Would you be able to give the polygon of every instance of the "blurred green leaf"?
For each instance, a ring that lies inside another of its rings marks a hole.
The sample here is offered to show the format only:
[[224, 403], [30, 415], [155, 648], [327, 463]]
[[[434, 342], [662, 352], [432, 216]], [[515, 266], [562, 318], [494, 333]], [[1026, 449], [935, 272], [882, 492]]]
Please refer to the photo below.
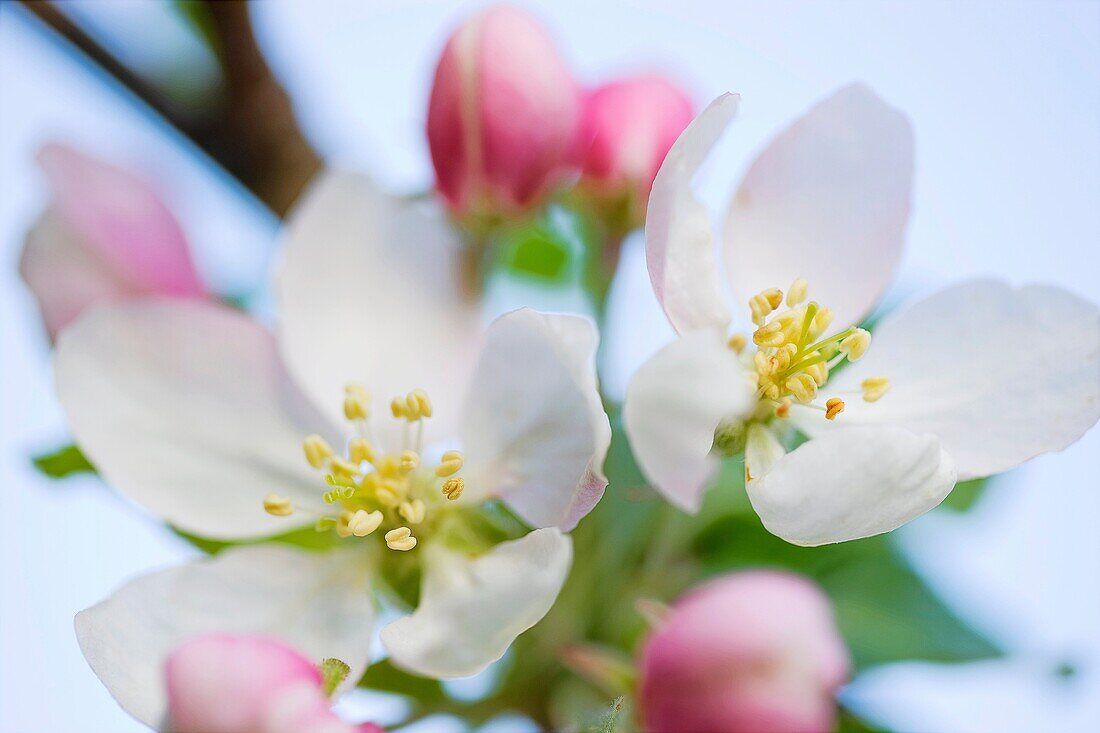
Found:
[[422, 705], [427, 706], [451, 702], [439, 681], [413, 675], [396, 668], [387, 660], [382, 660], [369, 666], [364, 675], [359, 682], [359, 686], [376, 691], [392, 693], [414, 698]]
[[511, 233], [505, 240], [504, 264], [513, 272], [519, 275], [547, 281], [562, 281], [568, 276], [571, 250], [570, 244], [544, 220], [540, 220]]
[[958, 512], [965, 512], [972, 508], [977, 502], [989, 484], [991, 479], [987, 477], [958, 483], [952, 491], [944, 500], [941, 505], [946, 508]]
[[805, 574], [819, 582], [833, 601], [838, 625], [852, 652], [857, 668], [895, 661], [913, 659], [946, 662], [957, 662], [992, 657], [1001, 653], [990, 642], [959, 620], [935, 595], [884, 536], [813, 548], [794, 546], [768, 533], [755, 515], [741, 514], [717, 518], [697, 537], [695, 549], [709, 574], [747, 567], [777, 567]]
[[76, 445], [70, 444], [51, 452], [32, 457], [34, 465], [45, 475], [56, 479], [79, 473], [95, 473], [96, 469]]
[[873, 725], [857, 717], [849, 711], [845, 709], [841, 709], [837, 724], [837, 733], [885, 733], [885, 729]]

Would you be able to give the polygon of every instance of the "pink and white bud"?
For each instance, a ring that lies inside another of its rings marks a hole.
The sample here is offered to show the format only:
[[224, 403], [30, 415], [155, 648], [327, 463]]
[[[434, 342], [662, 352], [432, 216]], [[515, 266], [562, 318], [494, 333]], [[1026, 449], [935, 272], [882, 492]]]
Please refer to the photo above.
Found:
[[849, 656], [834, 621], [830, 603], [818, 587], [800, 576], [775, 571], [749, 571], [730, 574], [691, 590], [674, 605], [667, 620], [649, 637], [642, 652], [639, 706], [646, 730], [670, 733], [709, 731], [716, 733], [811, 733], [833, 729], [836, 719], [835, 693], [849, 675]]
[[188, 640], [176, 648], [165, 661], [165, 676], [168, 698], [169, 731], [180, 733], [382, 733], [382, 728], [368, 723], [357, 726], [343, 721], [332, 712], [330, 701], [325, 693], [322, 673], [311, 661], [280, 641], [263, 637], [223, 634], [207, 634]]
[[48, 207], [27, 234], [20, 262], [20, 273], [36, 297], [50, 338], [92, 304], [111, 299], [149, 294], [200, 298], [208, 295], [196, 271], [181, 228], [165, 204], [146, 182], [126, 171], [60, 144], [49, 144], [39, 151], [37, 161], [49, 180], [53, 197]]
[[654, 179], [670, 148], [694, 117], [694, 107], [688, 93], [661, 76], [645, 75], [612, 82], [589, 92], [584, 101], [577, 147], [585, 190], [609, 206], [617, 206], [628, 219], [622, 224], [631, 227], [643, 224], [649, 193]]
[[580, 113], [579, 90], [546, 31], [528, 14], [511, 6], [494, 6], [477, 14], [459, 27], [448, 40], [437, 65], [428, 111], [427, 134], [440, 193], [458, 216], [504, 214], [527, 207], [537, 200], [561, 169], [574, 139]]

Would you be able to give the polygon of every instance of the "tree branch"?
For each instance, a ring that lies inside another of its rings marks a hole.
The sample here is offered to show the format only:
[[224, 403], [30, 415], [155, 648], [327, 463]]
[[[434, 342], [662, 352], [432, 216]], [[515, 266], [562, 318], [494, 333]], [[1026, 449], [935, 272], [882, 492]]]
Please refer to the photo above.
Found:
[[221, 91], [214, 108], [200, 113], [182, 109], [155, 86], [139, 76], [77, 26], [52, 3], [45, 0], [20, 0], [22, 6], [75, 47], [181, 132], [241, 182], [278, 215], [283, 217], [311, 178], [321, 169], [322, 162], [298, 127], [289, 97], [266, 63], [253, 34], [247, 2], [236, 0], [199, 2], [199, 8], [209, 20], [210, 39], [222, 69]]

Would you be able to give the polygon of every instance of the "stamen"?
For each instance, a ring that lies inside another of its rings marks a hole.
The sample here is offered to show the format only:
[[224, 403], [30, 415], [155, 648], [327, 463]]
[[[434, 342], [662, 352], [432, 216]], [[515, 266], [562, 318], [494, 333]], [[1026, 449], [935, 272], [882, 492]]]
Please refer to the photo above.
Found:
[[395, 397], [391, 402], [391, 412], [394, 418], [405, 418], [407, 411], [407, 404], [405, 400], [399, 397]]
[[407, 551], [413, 549], [417, 543], [417, 539], [412, 536], [411, 530], [407, 527], [398, 527], [386, 533], [385, 538], [388, 548], [399, 551]]
[[791, 285], [788, 290], [786, 301], [788, 307], [793, 307], [798, 305], [806, 299], [808, 291], [808, 282], [799, 276]]
[[329, 460], [330, 467], [334, 475], [348, 477], [352, 477], [358, 475], [358, 467], [347, 460], [333, 455]]
[[782, 292], [776, 288], [770, 288], [759, 293], [751, 298], [749, 302], [749, 306], [752, 316], [753, 323], [758, 326], [763, 326], [767, 316], [775, 310], [782, 302]]
[[398, 509], [399, 513], [409, 524], [417, 524], [423, 521], [426, 513], [426, 507], [422, 500], [418, 499], [408, 502], [403, 502]]
[[354, 384], [350, 384], [345, 387], [344, 413], [346, 418], [351, 421], [368, 419], [369, 414], [369, 406], [370, 400], [369, 393], [360, 385]]
[[441, 490], [448, 500], [454, 501], [458, 499], [463, 491], [465, 483], [463, 478], [459, 477], [455, 477], [449, 479], [443, 483]]
[[432, 404], [426, 392], [422, 389], [417, 388], [410, 393], [415, 399], [417, 401], [419, 413], [423, 418], [430, 418], [432, 415]]
[[435, 469], [435, 475], [439, 477], [447, 477], [452, 475], [462, 468], [464, 461], [464, 457], [462, 453], [458, 451], [448, 451], [443, 454], [440, 464]]
[[839, 350], [852, 362], [858, 361], [865, 354], [869, 347], [871, 342], [871, 334], [867, 331], [863, 329], [856, 329], [853, 333], [841, 341], [839, 345]]
[[352, 464], [358, 465], [364, 462], [373, 464], [376, 457], [375, 451], [368, 440], [362, 437], [358, 437], [352, 439], [349, 443], [349, 459]]
[[278, 516], [282, 517], [289, 516], [294, 512], [289, 497], [285, 497], [274, 494], [268, 494], [263, 501], [263, 505], [266, 512], [274, 516]]
[[888, 378], [884, 377], [866, 378], [861, 384], [864, 401], [872, 403], [878, 401], [890, 388], [890, 383]]
[[810, 340], [816, 340], [826, 331], [833, 321], [834, 315], [833, 311], [827, 307], [823, 307], [818, 310], [816, 315], [813, 319], [809, 334]]
[[736, 333], [730, 337], [727, 343], [728, 347], [736, 353], [740, 355], [747, 344], [747, 339], [745, 335], [741, 333]]
[[755, 344], [759, 346], [775, 348], [783, 345], [787, 339], [784, 329], [783, 324], [777, 320], [762, 326], [753, 333], [753, 340]]
[[303, 440], [303, 446], [306, 459], [310, 466], [316, 469], [323, 468], [327, 459], [333, 456], [333, 451], [330, 445], [320, 435], [311, 435]]
[[826, 405], [825, 417], [829, 420], [834, 420], [836, 416], [844, 411], [845, 403], [841, 399], [834, 397], [827, 400]]
[[388, 508], [396, 508], [403, 500], [403, 493], [398, 483], [392, 479], [383, 479], [379, 484], [375, 490], [375, 497], [379, 503]]
[[348, 521], [348, 528], [353, 535], [357, 537], [364, 537], [375, 531], [381, 524], [384, 517], [381, 511], [376, 510], [369, 512], [361, 509], [356, 511]]
[[348, 511], [343, 511], [336, 520], [335, 531], [340, 538], [347, 538], [352, 536], [352, 532], [349, 526], [350, 519], [354, 516], [352, 512]]
[[774, 413], [777, 418], [785, 419], [789, 416], [792, 403], [789, 398], [784, 398], [775, 409]]
[[410, 450], [406, 450], [401, 453], [399, 463], [399, 467], [402, 473], [408, 473], [414, 470], [419, 466], [420, 460], [420, 456], [416, 451]]
[[784, 386], [800, 403], [809, 403], [816, 397], [817, 385], [813, 378], [807, 374], [803, 373], [794, 376], [787, 380]]

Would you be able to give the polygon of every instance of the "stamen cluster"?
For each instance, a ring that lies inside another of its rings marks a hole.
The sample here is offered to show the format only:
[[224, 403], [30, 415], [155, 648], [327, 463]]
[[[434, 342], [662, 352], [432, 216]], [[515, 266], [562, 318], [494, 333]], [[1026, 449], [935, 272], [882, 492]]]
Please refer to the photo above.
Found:
[[[402, 450], [393, 454], [378, 450], [372, 438], [370, 424], [370, 395], [360, 384], [345, 387], [344, 415], [355, 427], [355, 436], [349, 440], [343, 456], [337, 455], [329, 443], [318, 435], [310, 435], [302, 442], [305, 457], [310, 466], [323, 472], [326, 489], [322, 496], [325, 503], [334, 507], [334, 513], [320, 516], [315, 526], [318, 531], [334, 530], [340, 538], [365, 537], [382, 528], [387, 528], [384, 537], [387, 548], [398, 551], [409, 551], [418, 544], [411, 526], [425, 526], [431, 506], [459, 499], [465, 486], [464, 479], [456, 475], [463, 467], [464, 457], [458, 450], [444, 453], [438, 465], [428, 468], [421, 465], [424, 420], [432, 416], [432, 404], [427, 394], [419, 389], [393, 399], [390, 404], [392, 416], [404, 423]], [[264, 499], [264, 509], [275, 516], [288, 516], [301, 509], [292, 505], [290, 499], [273, 494]], [[415, 444], [410, 447], [410, 430], [415, 428]]]

